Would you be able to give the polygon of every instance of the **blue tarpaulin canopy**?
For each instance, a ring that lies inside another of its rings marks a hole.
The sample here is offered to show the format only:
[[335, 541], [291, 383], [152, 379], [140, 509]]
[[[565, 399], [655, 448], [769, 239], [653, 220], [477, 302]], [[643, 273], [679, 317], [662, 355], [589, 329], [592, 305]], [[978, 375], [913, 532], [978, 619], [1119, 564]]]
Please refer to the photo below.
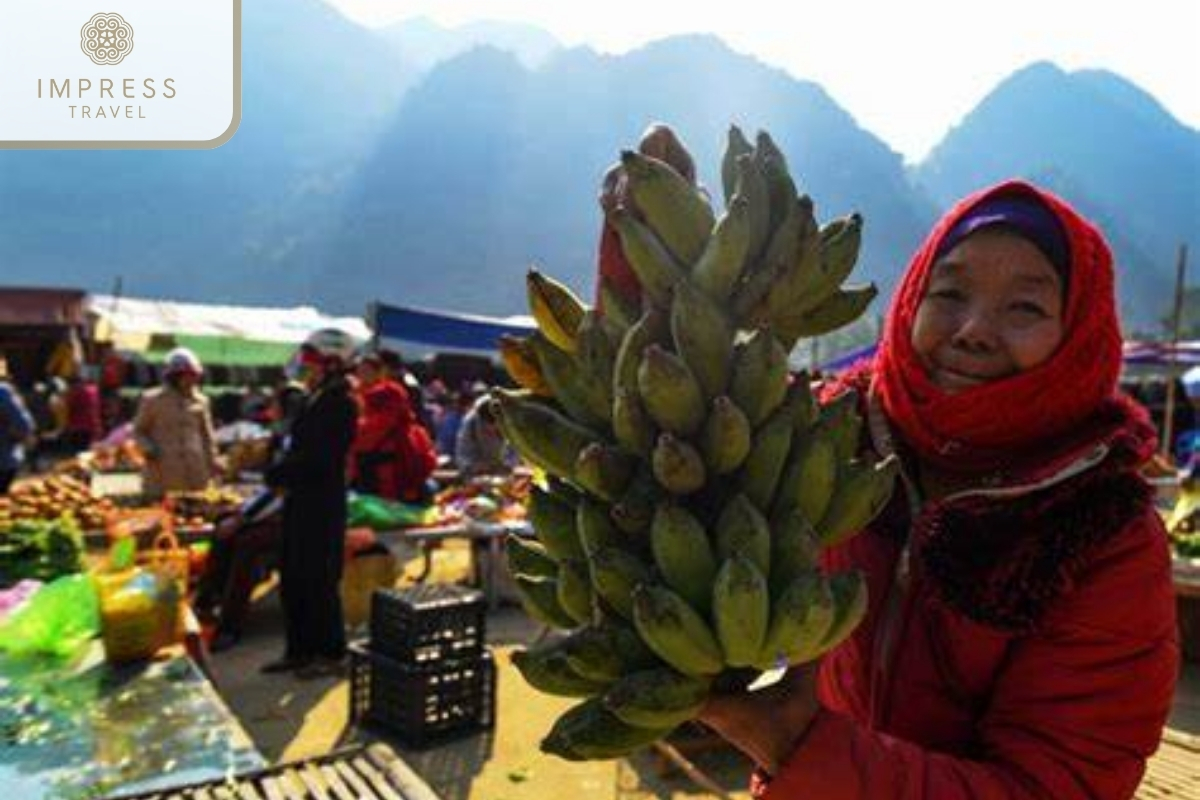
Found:
[[378, 303], [373, 305], [369, 313], [369, 323], [377, 337], [406, 341], [442, 349], [482, 351], [496, 351], [501, 335], [528, 336], [537, 328], [530, 317], [497, 318], [404, 307]]

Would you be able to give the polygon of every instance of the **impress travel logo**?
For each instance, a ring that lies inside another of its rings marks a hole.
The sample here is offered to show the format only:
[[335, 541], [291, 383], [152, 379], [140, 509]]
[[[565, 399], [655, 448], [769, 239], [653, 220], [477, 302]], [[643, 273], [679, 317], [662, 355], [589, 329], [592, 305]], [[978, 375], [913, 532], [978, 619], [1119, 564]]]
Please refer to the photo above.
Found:
[[194, 149], [218, 147], [234, 136], [241, 118], [241, 0], [118, 0], [107, 8], [97, 8], [96, 0], [22, 0], [9, 6], [6, 22], [0, 30], [0, 149]]

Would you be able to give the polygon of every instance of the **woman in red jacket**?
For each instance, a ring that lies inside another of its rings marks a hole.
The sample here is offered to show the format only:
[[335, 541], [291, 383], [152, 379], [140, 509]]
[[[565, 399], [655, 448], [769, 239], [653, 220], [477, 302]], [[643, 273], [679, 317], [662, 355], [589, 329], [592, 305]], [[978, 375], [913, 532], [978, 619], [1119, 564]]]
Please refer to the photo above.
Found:
[[856, 633], [815, 667], [801, 667], [767, 691], [712, 701], [702, 718], [756, 762], [755, 794], [769, 800], [1115, 800], [1133, 797], [1169, 712], [1179, 659], [1167, 540], [1139, 466], [1155, 452], [1155, 434], [1142, 409], [1116, 392], [1121, 350], [1110, 252], [1099, 232], [1060, 200], [1025, 183], [1009, 182], [967, 198], [939, 222], [913, 259], [895, 294], [875, 361], [841, 378], [833, 393], [854, 386], [866, 398], [867, 448], [900, 454], [905, 473], [889, 507], [865, 532], [825, 554], [827, 570], [863, 570], [871, 592], [868, 614]]

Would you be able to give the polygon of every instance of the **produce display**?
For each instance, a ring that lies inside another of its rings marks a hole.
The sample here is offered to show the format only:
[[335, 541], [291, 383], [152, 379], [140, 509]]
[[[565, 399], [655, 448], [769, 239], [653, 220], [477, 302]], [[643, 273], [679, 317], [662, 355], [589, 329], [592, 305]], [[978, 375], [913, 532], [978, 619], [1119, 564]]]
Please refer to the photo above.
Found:
[[65, 514], [70, 514], [83, 530], [101, 530], [116, 508], [110, 500], [96, 498], [84, 482], [70, 475], [57, 475], [49, 477], [25, 480], [13, 486], [8, 496], [0, 498], [0, 531], [16, 522], [24, 520], [54, 520]]
[[0, 587], [12, 585], [26, 579], [48, 582], [64, 575], [80, 572], [82, 568], [83, 541], [79, 525], [69, 514], [53, 520], [22, 520], [0, 525]]
[[530, 475], [526, 474], [472, 479], [466, 483], [453, 485], [439, 492], [434, 498], [436, 513], [435, 525], [447, 525], [460, 523], [468, 519], [478, 521], [499, 523], [525, 520], [525, 507], [528, 500], [531, 483]]
[[619, 249], [601, 256], [621, 259], [641, 283], [640, 302], [602, 279], [600, 308], [590, 308], [563, 285], [534, 270], [527, 275], [530, 304], [540, 330], [527, 339], [506, 338], [501, 353], [519, 391], [496, 390], [491, 403], [505, 436], [523, 457], [549, 475], [545, 488], [533, 487], [527, 509], [537, 540], [509, 539], [509, 565], [528, 614], [565, 633], [512, 656], [524, 679], [540, 691], [582, 699], [559, 718], [541, 744], [543, 750], [570, 760], [617, 758], [666, 735], [698, 713], [711, 693], [743, 691], [765, 672], [814, 660], [847, 638], [866, 613], [866, 585], [860, 573], [825, 575], [816, 568], [821, 548], [839, 544], [862, 529], [889, 500], [898, 466], [894, 456], [878, 462], [858, 451], [862, 422], [854, 392], [818, 404], [806, 375], [789, 378], [787, 357], [800, 338], [823, 335], [860, 317], [877, 292], [873, 285], [843, 286], [857, 259], [863, 220], [855, 213], [817, 226], [812, 199], [798, 194], [781, 152], [765, 132], [753, 144], [734, 126], [721, 168], [726, 209], [720, 219], [695, 181], [691, 158], [671, 129], [658, 125], [609, 173], [606, 218], [619, 237]]
[[221, 516], [235, 511], [242, 505], [244, 498], [238, 493], [230, 488], [213, 488], [191, 492], [170, 492], [167, 497], [167, 505], [173, 514], [176, 529], [189, 529], [202, 528], [212, 524]]

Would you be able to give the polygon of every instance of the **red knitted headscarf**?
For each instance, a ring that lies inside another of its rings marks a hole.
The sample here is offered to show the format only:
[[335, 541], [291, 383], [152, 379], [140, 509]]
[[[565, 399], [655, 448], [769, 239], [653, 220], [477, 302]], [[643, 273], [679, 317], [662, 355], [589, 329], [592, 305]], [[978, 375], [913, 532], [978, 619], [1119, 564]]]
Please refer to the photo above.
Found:
[[[1115, 306], [1112, 255], [1100, 232], [1059, 198], [1025, 183], [1011, 180], [964, 199], [939, 221], [912, 260], [893, 298], [876, 362], [872, 391], [878, 396], [889, 419], [918, 457], [943, 469], [964, 472], [991, 470], [1027, 460], [1038, 446], [1057, 439], [1079, 425], [1115, 394], [1121, 365], [1122, 340]], [[927, 286], [940, 242], [962, 217], [983, 201], [1016, 193], [1037, 198], [1056, 215], [1067, 237], [1069, 259], [1063, 342], [1048, 360], [1028, 371], [949, 395], [930, 381], [916, 355], [911, 338], [914, 320]]]

